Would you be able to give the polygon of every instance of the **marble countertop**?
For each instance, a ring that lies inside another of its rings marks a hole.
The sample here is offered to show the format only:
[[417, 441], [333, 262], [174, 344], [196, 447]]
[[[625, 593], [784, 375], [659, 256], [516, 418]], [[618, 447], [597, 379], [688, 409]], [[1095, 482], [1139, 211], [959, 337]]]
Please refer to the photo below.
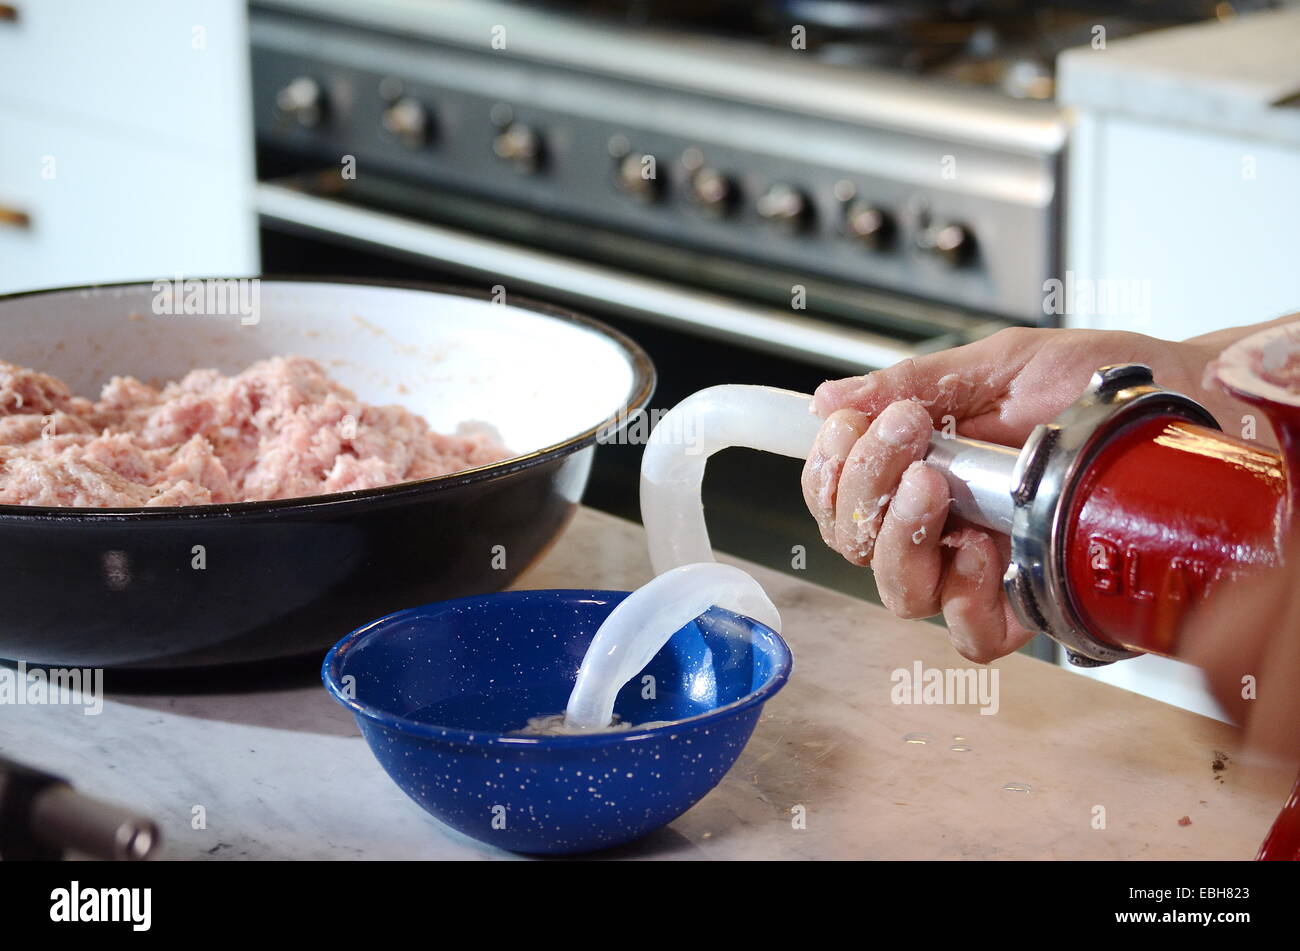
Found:
[[1108, 40], [1103, 48], [1086, 45], [1063, 52], [1057, 60], [1057, 102], [1075, 108], [1263, 138], [1294, 145], [1300, 142], [1300, 7], [1246, 14], [1223, 21], [1209, 21], [1152, 31], [1127, 38]]
[[[895, 669], [968, 668], [935, 625], [898, 620], [877, 606], [749, 564], [782, 612], [796, 662], [790, 683], [766, 708], [749, 746], [716, 790], [669, 826], [610, 855], [624, 858], [758, 859], [965, 858], [1251, 858], [1289, 788], [1291, 776], [1247, 763], [1234, 732], [1222, 724], [1017, 655], [998, 660], [999, 710], [984, 716], [976, 705], [895, 704]], [[310, 663], [259, 682], [159, 691], [109, 689], [102, 714], [87, 717], [79, 706], [12, 706], [0, 714], [0, 752], [67, 776], [86, 793], [138, 808], [158, 820], [165, 836], [161, 857], [176, 859], [453, 859], [514, 858], [445, 829], [401, 793], [372, 758], [350, 715], [326, 696]], [[650, 578], [641, 527], [582, 508], [564, 535], [517, 587], [631, 588]]]

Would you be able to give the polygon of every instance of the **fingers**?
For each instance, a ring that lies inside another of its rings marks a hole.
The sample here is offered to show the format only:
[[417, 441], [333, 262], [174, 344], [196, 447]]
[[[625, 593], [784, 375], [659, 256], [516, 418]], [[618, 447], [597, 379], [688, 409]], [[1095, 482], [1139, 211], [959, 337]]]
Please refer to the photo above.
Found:
[[[1286, 592], [1273, 575], [1264, 574], [1240, 579], [1230, 586], [1222, 587], [1187, 620], [1179, 639], [1181, 657], [1199, 666], [1204, 670], [1209, 688], [1229, 716], [1237, 723], [1246, 723], [1250, 702], [1241, 696], [1241, 678], [1247, 676], [1258, 677], [1268, 632], [1286, 610]], [[1225, 631], [1241, 631], [1240, 636], [1224, 636]]]
[[[1300, 668], [1300, 637], [1296, 637], [1298, 613], [1293, 607], [1289, 614], [1286, 627], [1274, 630], [1271, 642], [1266, 648], [1260, 664], [1256, 690], [1256, 707], [1250, 714], [1247, 732], [1248, 743], [1255, 749], [1294, 762], [1300, 761], [1300, 705], [1295, 688], [1295, 677]], [[1239, 675], [1235, 687], [1240, 697], [1244, 686]]]
[[959, 419], [987, 411], [996, 404], [1043, 338], [1027, 328], [1012, 328], [968, 345], [905, 360], [895, 365], [863, 376], [824, 382], [814, 394], [813, 411], [825, 417], [842, 408], [852, 408], [874, 416], [891, 403], [906, 398], [914, 399], [928, 410], [932, 419], [937, 421], [947, 414]]
[[963, 656], [978, 663], [985, 663], [1015, 651], [1035, 636], [1015, 622], [1002, 595], [1002, 561], [993, 538], [984, 532], [968, 528], [946, 535], [941, 544], [953, 550], [941, 593], [942, 610], [954, 648]]
[[946, 477], [922, 463], [934, 425], [926, 409], [910, 399], [887, 405], [868, 426], [866, 414], [852, 409], [836, 410], [822, 427], [805, 468], [802, 483], [805, 500], [825, 540], [852, 563], [873, 566], [884, 606], [901, 617], [926, 617], [942, 609], [955, 649], [967, 658], [982, 664], [1016, 650], [1034, 636], [1014, 620], [1002, 593], [1001, 580], [1004, 557], [992, 535], [968, 528], [943, 536], [950, 500]]
[[[1210, 690], [1232, 719], [1245, 727], [1248, 741], [1254, 749], [1291, 760], [1300, 759], [1300, 692], [1295, 691], [1293, 677], [1300, 667], [1300, 601], [1294, 598], [1293, 574], [1284, 566], [1224, 585], [1191, 617], [1181, 635], [1179, 657], [1203, 668]], [[1292, 548], [1285, 560], [1292, 565], [1300, 563], [1300, 549]]]
[[813, 410], [821, 416], [849, 406], [874, 416], [891, 403], [904, 398], [913, 398], [929, 408], [952, 412], [968, 400], [970, 388], [957, 373], [961, 366], [952, 358], [955, 351], [943, 351], [920, 358], [905, 360], [893, 366], [858, 377], [827, 381], [820, 385], [814, 393]]
[[1180, 656], [1203, 668], [1212, 693], [1235, 722], [1245, 725], [1251, 717], [1255, 701], [1242, 696], [1243, 677], [1256, 678], [1258, 688], [1270, 636], [1274, 630], [1296, 618], [1289, 604], [1289, 579], [1284, 569], [1241, 578], [1229, 586], [1220, 586], [1207, 603], [1193, 614], [1180, 637]]
[[905, 470], [886, 513], [876, 542], [872, 565], [882, 602], [895, 615], [905, 618], [929, 617], [939, 612], [939, 596], [943, 570], [941, 543], [943, 525], [947, 517], [950, 497], [946, 478], [918, 460]]
[[886, 509], [904, 471], [927, 452], [933, 425], [926, 410], [911, 400], [901, 400], [886, 407], [856, 442], [845, 461], [837, 487], [833, 547], [853, 564], [869, 565]]
[[824, 542], [834, 548], [835, 509], [838, 484], [845, 462], [854, 445], [869, 427], [869, 419], [865, 414], [851, 409], [842, 409], [831, 414], [821, 428], [803, 470], [802, 485], [805, 502], [816, 520]]

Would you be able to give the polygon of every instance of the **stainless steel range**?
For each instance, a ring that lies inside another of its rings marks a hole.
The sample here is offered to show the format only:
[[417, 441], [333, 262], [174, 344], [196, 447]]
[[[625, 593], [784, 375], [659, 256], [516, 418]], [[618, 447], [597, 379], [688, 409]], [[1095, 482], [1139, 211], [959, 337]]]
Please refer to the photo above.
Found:
[[[659, 404], [668, 406], [700, 384], [739, 379], [802, 386], [975, 338], [1011, 323], [1044, 324], [1044, 282], [1060, 274], [1067, 117], [1050, 99], [1056, 50], [1175, 21], [1205, 15], [1209, 5], [1152, 0], [1137, 23], [1118, 5], [1101, 17], [1018, 0], [855, 2], [840, 0], [498, 3], [457, 0], [258, 0], [252, 14], [254, 87], [260, 170], [259, 207], [268, 236], [308, 235], [316, 250], [289, 260], [351, 271], [359, 248], [479, 284], [539, 296], [619, 320], [654, 353], [664, 378]], [[714, 529], [720, 543], [770, 563], [788, 562], [792, 535], [818, 542], [793, 498], [771, 554], [728, 540], [726, 526]], [[740, 522], [754, 522], [755, 502], [727, 497]], [[749, 354], [776, 356], [787, 363], [749, 364]], [[331, 246], [349, 250], [321, 264]]]
[[[590, 266], [595, 274], [546, 267], [546, 259], [497, 257], [489, 269], [470, 246], [449, 253], [455, 233], [428, 250], [511, 283], [576, 298], [596, 283], [605, 300], [633, 312], [840, 367], [857, 368], [988, 332], [1008, 321], [1044, 324], [1043, 281], [1059, 275], [1066, 118], [1050, 100], [1055, 52], [1222, 11], [1224, 4], [1163, 0], [1136, 5], [1099, 1], [1047, 5], [1021, 0], [744, 0], [513, 3], [416, 0], [262, 0], [254, 5], [253, 28], [257, 132], [263, 149], [316, 162], [334, 174], [261, 194], [264, 214], [289, 220], [309, 217], [304, 193], [391, 211]], [[679, 299], [687, 286], [720, 294], [752, 313], [722, 313], [705, 298]], [[604, 282], [626, 273], [652, 279], [635, 294], [608, 294]]]
[[[1059, 247], [1059, 189], [1066, 124], [1054, 106], [867, 69], [826, 64], [797, 27], [791, 27], [789, 50], [682, 29], [636, 28], [518, 4], [390, 1], [360, 5], [276, 0], [256, 7], [253, 22], [257, 130], [260, 143], [340, 168], [344, 155], [356, 156], [355, 193], [367, 192], [367, 173], [379, 172], [468, 200], [425, 210], [439, 220], [517, 239], [542, 248], [692, 283], [754, 299], [814, 326], [820, 312], [899, 336], [880, 340], [879, 363], [910, 349], [903, 341], [980, 333], [993, 318], [1041, 322], [1042, 281], [1053, 275]], [[860, 358], [831, 349], [825, 358], [862, 366]], [[577, 226], [553, 230], [528, 215]], [[509, 212], [474, 203], [496, 202]]]

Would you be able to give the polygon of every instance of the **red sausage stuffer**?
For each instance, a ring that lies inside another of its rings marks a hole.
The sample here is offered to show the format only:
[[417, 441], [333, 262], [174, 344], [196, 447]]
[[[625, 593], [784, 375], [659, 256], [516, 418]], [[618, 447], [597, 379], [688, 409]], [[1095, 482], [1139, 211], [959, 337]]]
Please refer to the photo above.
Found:
[[1219, 581], [1279, 562], [1286, 505], [1286, 478], [1283, 460], [1277, 453], [1222, 433], [1209, 413], [1193, 400], [1154, 385], [1149, 368], [1137, 364], [1099, 369], [1080, 399], [1052, 423], [1036, 427], [1009, 472], [1011, 562], [1004, 580], [1010, 601], [1026, 628], [1046, 632], [1065, 647], [1073, 664], [1093, 667], [1145, 653], [1174, 655], [1181, 616]]
[[[1080, 398], [1052, 423], [1038, 426], [1020, 450], [933, 432], [925, 462], [946, 477], [952, 500], [950, 514], [1011, 536], [1011, 557], [1004, 581], [1008, 598], [1023, 625], [1060, 641], [1074, 665], [1098, 666], [1145, 653], [1176, 655], [1183, 617], [1212, 590], [1242, 573], [1278, 564], [1300, 501], [1300, 322], [1256, 333], [1225, 352], [1213, 367], [1221, 386], [1245, 402], [1262, 408], [1280, 437], [1282, 454], [1224, 434], [1206, 409], [1188, 397], [1158, 387], [1145, 365], [1100, 368]], [[641, 504], [655, 571], [713, 559], [700, 497], [706, 458], [717, 450], [736, 445], [807, 459], [822, 421], [808, 412], [812, 397], [770, 388], [733, 385], [709, 388], [689, 397], [665, 416], [651, 436], [642, 461]], [[1300, 858], [1300, 784], [1261, 850], [1261, 858]]]
[[[1081, 398], [1052, 423], [1037, 427], [1012, 463], [1006, 450], [966, 440], [937, 441], [930, 457], [964, 481], [977, 498], [957, 499], [958, 508], [981, 511], [989, 527], [1010, 532], [1013, 555], [1004, 580], [1009, 599], [1023, 625], [1060, 641], [1074, 665], [1098, 666], [1145, 653], [1175, 655], [1184, 614], [1219, 584], [1249, 571], [1279, 564], [1293, 513], [1300, 510], [1300, 410], [1296, 393], [1260, 377], [1270, 346], [1282, 345], [1286, 353], [1271, 362], [1284, 366], [1300, 349], [1295, 330], [1289, 326], [1254, 337], [1225, 354], [1216, 367], [1220, 383], [1235, 396], [1262, 409], [1278, 433], [1283, 454], [1223, 433], [1208, 412], [1193, 400], [1155, 386], [1149, 369], [1141, 365], [1107, 366], [1096, 373]], [[1300, 859], [1300, 780], [1258, 857]], [[1005, 491], [1009, 485], [1010, 510], [1000, 511], [986, 500]]]

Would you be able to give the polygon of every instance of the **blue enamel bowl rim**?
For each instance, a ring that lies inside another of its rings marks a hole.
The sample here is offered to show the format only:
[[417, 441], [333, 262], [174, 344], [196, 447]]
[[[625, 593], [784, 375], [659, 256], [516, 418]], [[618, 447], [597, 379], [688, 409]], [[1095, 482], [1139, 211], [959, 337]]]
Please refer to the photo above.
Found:
[[530, 737], [441, 726], [411, 719], [344, 695], [339, 679], [342, 665], [350, 651], [358, 648], [369, 638], [381, 635], [393, 622], [437, 608], [448, 609], [473, 603], [511, 600], [538, 595], [559, 597], [565, 600], [602, 599], [627, 596], [628, 591], [581, 589], [521, 589], [440, 601], [397, 611], [362, 626], [338, 641], [327, 653], [322, 665], [321, 675], [325, 688], [334, 699], [356, 715], [398, 732], [461, 746], [500, 746], [514, 748], [560, 747], [569, 748], [608, 746], [653, 739], [675, 731], [694, 730], [718, 720], [731, 718], [750, 708], [762, 705], [784, 686], [792, 669], [792, 652], [778, 632], [751, 618], [743, 618], [755, 630], [769, 637], [776, 666], [764, 683], [743, 697], [700, 714], [648, 729], [578, 735]]

